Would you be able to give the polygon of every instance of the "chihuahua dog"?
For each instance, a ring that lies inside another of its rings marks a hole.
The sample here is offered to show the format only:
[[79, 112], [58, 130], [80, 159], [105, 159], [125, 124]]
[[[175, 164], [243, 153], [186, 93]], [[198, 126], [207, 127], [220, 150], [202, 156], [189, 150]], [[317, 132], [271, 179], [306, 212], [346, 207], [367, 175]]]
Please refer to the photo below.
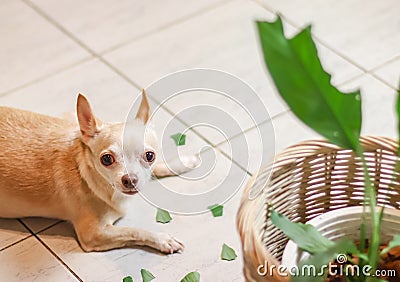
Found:
[[[183, 243], [167, 234], [151, 232], [137, 228], [113, 226], [114, 222], [124, 215], [124, 204], [127, 198], [141, 190], [153, 171], [155, 177], [174, 175], [196, 166], [196, 156], [188, 157], [183, 162], [176, 162], [172, 168], [164, 163], [155, 163], [156, 155], [156, 136], [152, 130], [147, 130], [146, 126], [149, 121], [149, 103], [143, 90], [141, 103], [135, 120], [128, 123], [103, 123], [95, 117], [87, 99], [80, 93], [77, 100], [77, 115], [79, 128], [76, 123], [68, 120], [0, 106], [0, 192], [0, 217], [15, 218], [35, 216], [57, 218], [72, 222], [79, 242], [84, 251], [102, 251], [118, 248], [136, 246], [148, 246], [166, 253], [183, 251]], [[124, 139], [124, 150], [122, 144], [124, 134], [129, 134]]]

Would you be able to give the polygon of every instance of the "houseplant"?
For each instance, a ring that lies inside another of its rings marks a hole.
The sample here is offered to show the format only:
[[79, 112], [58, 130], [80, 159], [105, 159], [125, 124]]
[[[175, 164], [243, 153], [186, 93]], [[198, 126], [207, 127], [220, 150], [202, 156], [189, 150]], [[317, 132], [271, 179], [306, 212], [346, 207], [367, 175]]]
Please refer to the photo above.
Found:
[[[360, 266], [370, 265], [370, 272], [376, 271], [381, 257], [391, 249], [400, 245], [400, 237], [393, 234], [391, 242], [382, 242], [380, 230], [385, 208], [377, 209], [377, 193], [370, 176], [376, 177], [377, 173], [371, 175], [366, 154], [365, 146], [360, 137], [362, 117], [361, 112], [361, 96], [359, 91], [351, 93], [342, 93], [330, 84], [330, 75], [323, 70], [317, 54], [317, 50], [311, 36], [311, 27], [306, 28], [293, 38], [288, 40], [284, 37], [282, 22], [279, 17], [275, 23], [257, 22], [265, 61], [272, 78], [280, 94], [298, 118], [333, 144], [342, 148], [352, 150], [356, 162], [360, 163], [364, 178], [364, 197], [360, 219], [358, 240], [350, 239], [343, 239], [336, 241], [332, 241], [325, 237], [314, 227], [300, 223], [294, 223], [281, 214], [275, 211], [271, 202], [269, 216], [272, 222], [290, 238], [296, 242], [300, 248], [312, 254], [303, 264], [321, 265], [330, 263], [337, 254], [347, 254], [353, 262]], [[363, 274], [358, 276], [349, 276], [345, 278], [349, 281], [378, 281], [378, 278]], [[291, 278], [295, 281], [323, 281], [325, 277], [308, 277], [299, 275]], [[398, 159], [394, 160], [393, 180], [387, 185], [390, 191], [393, 182], [397, 181]], [[383, 251], [381, 245], [386, 243], [385, 247]], [[239, 218], [238, 223], [240, 228], [241, 223]]]

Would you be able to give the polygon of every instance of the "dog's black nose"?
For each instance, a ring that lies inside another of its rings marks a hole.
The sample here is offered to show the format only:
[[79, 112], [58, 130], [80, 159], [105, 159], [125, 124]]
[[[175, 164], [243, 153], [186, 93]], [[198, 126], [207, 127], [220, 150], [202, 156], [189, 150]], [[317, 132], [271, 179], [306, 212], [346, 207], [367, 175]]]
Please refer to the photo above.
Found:
[[130, 174], [132, 175], [124, 174], [121, 179], [122, 183], [125, 188], [135, 188], [138, 182], [138, 177], [134, 174]]

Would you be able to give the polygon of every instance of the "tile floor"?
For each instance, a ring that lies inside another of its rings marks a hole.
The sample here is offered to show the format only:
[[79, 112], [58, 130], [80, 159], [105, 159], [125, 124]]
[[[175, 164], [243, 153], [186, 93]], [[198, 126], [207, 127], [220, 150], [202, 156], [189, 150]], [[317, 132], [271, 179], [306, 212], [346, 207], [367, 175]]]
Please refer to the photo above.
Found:
[[[396, 121], [393, 109], [400, 75], [400, 20], [398, 16], [399, 0], [371, 1], [351, 0], [347, 1], [285, 0], [155, 1], [124, 0], [120, 1], [100, 0], [79, 1], [75, 0], [1, 0], [0, 5], [0, 104], [55, 115], [73, 111], [77, 92], [86, 93], [100, 118], [109, 121], [123, 121], [140, 89], [167, 74], [178, 70], [197, 67], [219, 69], [236, 75], [253, 87], [267, 108], [272, 118], [259, 121], [260, 128], [274, 129], [275, 135], [264, 145], [257, 142], [257, 128], [244, 120], [246, 116], [237, 114], [236, 119], [244, 133], [228, 135], [229, 141], [212, 131], [204, 129], [188, 130], [187, 151], [196, 152], [201, 148], [212, 147], [218, 168], [203, 181], [194, 184], [178, 177], [161, 180], [163, 185], [186, 193], [199, 193], [210, 187], [237, 184], [237, 179], [231, 178], [221, 184], [226, 168], [245, 180], [259, 168], [254, 161], [262, 156], [269, 156], [298, 141], [318, 137], [300, 124], [278, 96], [267, 75], [261, 60], [254, 23], [256, 19], [272, 20], [278, 13], [283, 15], [287, 34], [293, 34], [308, 23], [313, 23], [313, 31], [323, 64], [332, 75], [332, 82], [342, 89], [361, 88], [364, 105], [364, 134], [396, 136]], [[131, 275], [140, 282], [140, 268], [147, 268], [157, 277], [155, 281], [179, 281], [188, 271], [200, 271], [202, 281], [243, 281], [240, 243], [235, 226], [235, 217], [241, 194], [240, 190], [226, 203], [223, 217], [213, 218], [208, 212], [193, 216], [173, 215], [174, 219], [169, 225], [155, 224], [155, 208], [140, 196], [134, 197], [128, 215], [117, 224], [139, 226], [152, 230], [172, 233], [186, 243], [185, 253], [166, 256], [146, 249], [117, 250], [101, 253], [83, 253], [77, 243], [70, 223], [49, 219], [0, 219], [0, 281], [121, 281], [124, 276]], [[185, 128], [196, 120], [191, 115], [176, 119], [172, 118], [190, 101], [194, 106], [208, 101], [231, 113], [236, 109], [212, 97], [199, 95], [162, 106], [155, 117], [156, 130], [162, 133], [165, 151], [174, 150], [173, 142], [163, 137]], [[219, 256], [222, 243], [227, 243], [237, 251], [239, 258], [232, 262], [220, 261]], [[243, 140], [247, 140], [248, 149], [234, 153], [229, 149], [243, 146]], [[153, 108], [161, 102], [155, 96], [151, 98]], [[160, 182], [152, 182], [150, 186], [156, 187]]]

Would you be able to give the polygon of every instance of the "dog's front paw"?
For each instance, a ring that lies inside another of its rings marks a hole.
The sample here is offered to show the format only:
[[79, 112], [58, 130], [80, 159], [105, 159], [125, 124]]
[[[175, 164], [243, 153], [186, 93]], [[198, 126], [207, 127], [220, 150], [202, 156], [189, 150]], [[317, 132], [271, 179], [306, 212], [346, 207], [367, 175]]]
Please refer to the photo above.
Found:
[[157, 249], [158, 249], [162, 252], [171, 254], [175, 252], [179, 252], [183, 251], [184, 247], [183, 243], [178, 240], [174, 238], [170, 235], [165, 233], [160, 233], [158, 234], [157, 243]]
[[182, 156], [180, 159], [183, 165], [188, 169], [193, 169], [197, 167], [201, 164], [201, 159], [199, 154], [195, 154], [197, 155], [190, 155]]

